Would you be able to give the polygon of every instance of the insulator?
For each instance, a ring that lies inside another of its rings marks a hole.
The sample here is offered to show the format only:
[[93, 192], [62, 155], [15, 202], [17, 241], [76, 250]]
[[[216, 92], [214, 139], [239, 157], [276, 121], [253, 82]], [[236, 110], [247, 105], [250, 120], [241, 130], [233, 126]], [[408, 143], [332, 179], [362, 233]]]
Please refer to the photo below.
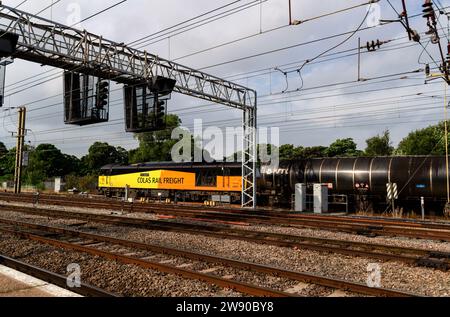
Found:
[[423, 6], [423, 17], [428, 19], [433, 18], [435, 18], [435, 13], [433, 7], [433, 5], [431, 1], [430, 2], [426, 1], [426, 2]]
[[421, 38], [420, 34], [415, 30], [411, 30], [411, 33], [413, 41], [418, 42], [420, 42]]
[[431, 43], [434, 44], [438, 44], [440, 41], [440, 37], [436, 34], [434, 34], [431, 38]]
[[379, 50], [379, 48], [380, 48], [382, 44], [379, 39], [377, 39], [377, 43], [376, 44]]
[[425, 69], [426, 76], [430, 76], [431, 72], [431, 69], [429, 64], [426, 64]]

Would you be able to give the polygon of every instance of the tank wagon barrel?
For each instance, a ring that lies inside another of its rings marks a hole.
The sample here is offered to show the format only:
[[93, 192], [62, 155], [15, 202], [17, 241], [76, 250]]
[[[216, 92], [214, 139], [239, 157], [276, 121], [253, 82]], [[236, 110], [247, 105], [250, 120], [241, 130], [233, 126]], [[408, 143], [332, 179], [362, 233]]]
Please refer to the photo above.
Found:
[[[367, 157], [302, 159], [280, 162], [279, 168], [273, 169], [269, 166], [262, 165], [258, 174], [258, 202], [259, 206], [272, 205], [283, 205], [287, 207], [291, 205], [296, 184], [301, 183], [309, 185], [316, 184], [328, 184], [330, 195], [347, 195], [348, 201], [356, 202], [359, 197], [365, 197], [377, 204], [386, 203], [387, 190], [386, 183], [396, 183], [400, 200], [420, 201], [422, 196], [429, 201], [441, 202], [446, 200], [447, 194], [446, 165], [445, 156], [399, 156], [397, 157]], [[125, 166], [108, 165], [102, 168], [99, 180], [99, 189], [104, 192], [122, 192], [127, 184], [140, 195], [159, 194], [165, 190], [168, 197], [174, 197], [180, 194], [192, 200], [204, 200], [228, 192], [234, 202], [240, 201], [241, 179], [241, 163], [172, 163], [158, 162]]]
[[268, 190], [280, 190], [287, 194], [293, 194], [295, 185], [299, 183], [310, 184], [320, 183], [329, 185], [331, 192], [342, 194], [355, 194], [358, 189], [364, 188], [368, 195], [386, 196], [387, 191], [386, 183], [397, 183], [400, 199], [426, 197], [424, 198], [445, 199], [447, 195], [446, 163], [445, 156], [399, 156], [397, 157], [364, 157], [342, 158], [303, 159], [280, 163], [279, 169], [273, 170], [266, 166], [262, 166], [261, 171], [260, 188]]

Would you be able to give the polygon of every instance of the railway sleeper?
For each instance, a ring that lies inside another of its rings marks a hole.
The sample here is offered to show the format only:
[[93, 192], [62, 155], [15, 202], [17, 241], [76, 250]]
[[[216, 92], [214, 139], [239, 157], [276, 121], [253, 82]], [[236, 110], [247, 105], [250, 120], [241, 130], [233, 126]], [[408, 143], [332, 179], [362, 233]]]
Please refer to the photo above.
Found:
[[379, 236], [378, 234], [370, 229], [360, 229], [355, 231], [355, 233], [358, 235], [360, 235], [373, 238]]
[[432, 253], [431, 251], [429, 257], [431, 258], [446, 259], [450, 259], [450, 252], [445, 252], [433, 251]]
[[446, 271], [450, 269], [450, 263], [447, 261], [442, 259], [430, 258], [420, 258], [416, 261], [416, 265], [419, 266], [424, 267], [433, 268], [441, 270]]

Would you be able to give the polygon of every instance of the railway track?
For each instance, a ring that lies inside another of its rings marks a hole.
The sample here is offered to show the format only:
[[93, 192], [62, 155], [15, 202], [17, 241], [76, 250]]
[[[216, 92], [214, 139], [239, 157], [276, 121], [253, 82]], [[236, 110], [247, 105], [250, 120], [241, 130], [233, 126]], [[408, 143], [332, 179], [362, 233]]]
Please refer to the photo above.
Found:
[[[92, 201], [88, 199], [65, 200], [64, 198], [52, 198], [40, 197], [39, 204], [80, 207], [81, 202], [84, 208], [109, 209], [130, 212], [142, 212], [174, 217], [179, 217], [204, 222], [216, 222], [228, 224], [244, 224], [285, 225], [304, 228], [316, 228], [369, 236], [399, 236], [444, 241], [450, 241], [450, 224], [403, 221], [379, 219], [366, 219], [335, 216], [301, 215], [290, 215], [274, 214], [266, 215], [256, 214], [229, 212], [225, 212], [160, 205], [154, 206], [148, 206], [137, 204]], [[29, 195], [17, 196], [1, 193], [0, 198], [8, 201], [36, 203], [36, 197]]]
[[[450, 269], [450, 253], [441, 252], [419, 249], [350, 241], [291, 235], [258, 231], [245, 230], [226, 227], [199, 225], [153, 220], [147, 220], [116, 216], [82, 213], [11, 206], [6, 206], [6, 210], [41, 216], [49, 216], [55, 218], [77, 219], [83, 221], [90, 221], [113, 225], [132, 227], [163, 231], [173, 231], [197, 235], [201, 235], [224, 239], [235, 239], [254, 243], [302, 249], [339, 254], [377, 259], [385, 261], [397, 261], [407, 263], [411, 265], [436, 268], [444, 271]], [[11, 224], [11, 220], [0, 218], [0, 224]]]
[[25, 202], [30, 203], [37, 203], [55, 205], [73, 206], [78, 207], [81, 202], [88, 208], [109, 209], [119, 209], [128, 212], [135, 212], [167, 214], [173, 214], [170, 212], [176, 212], [182, 215], [185, 214], [190, 215], [189, 212], [208, 216], [209, 214], [219, 217], [232, 216], [243, 219], [247, 218], [252, 219], [273, 219], [274, 223], [282, 223], [285, 221], [294, 221], [298, 219], [331, 221], [351, 221], [356, 223], [371, 224], [407, 226], [419, 228], [436, 229], [450, 229], [450, 223], [439, 221], [435, 222], [406, 219], [394, 219], [379, 217], [322, 215], [300, 214], [273, 211], [262, 209], [253, 210], [233, 208], [195, 206], [183, 205], [171, 205], [155, 203], [132, 203], [102, 198], [88, 198], [75, 196], [42, 194], [38, 195], [30, 194], [22, 194], [18, 195], [7, 193], [0, 193], [0, 199]]
[[[211, 265], [219, 265], [229, 267], [240, 272], [244, 270], [290, 280], [299, 281], [331, 288], [344, 290], [372, 296], [389, 296], [400, 297], [421, 296], [403, 291], [369, 287], [363, 284], [311, 274], [285, 270], [279, 268], [262, 265], [182, 250], [109, 237], [56, 227], [39, 225], [9, 220], [1, 220], [0, 231], [34, 241], [69, 250], [83, 252], [128, 264], [132, 264], [166, 273], [176, 274], [185, 278], [196, 279], [222, 287], [233, 289], [246, 294], [257, 296], [295, 296], [295, 294], [256, 285], [236, 280], [228, 279], [211, 274], [219, 269], [214, 266], [211, 270]], [[234, 273], [239, 277], [240, 273]], [[157, 261], [149, 259], [158, 259]], [[171, 265], [167, 263], [176, 263]]]
[[66, 277], [35, 266], [29, 264], [6, 256], [0, 255], [0, 265], [2, 265], [34, 277], [49, 283], [60, 287], [83, 296], [92, 297], [120, 297], [118, 295], [84, 283], [81, 283], [80, 287], [74, 288], [67, 288], [67, 279]]
[[407, 226], [419, 228], [436, 229], [450, 229], [450, 223], [439, 221], [435, 222], [406, 219], [394, 219], [379, 217], [355, 216], [348, 216], [299, 214], [264, 210], [264, 209], [253, 210], [233, 208], [195, 206], [183, 205], [172, 205], [153, 203], [132, 203], [102, 198], [89, 198], [74, 196], [41, 194], [38, 196], [31, 194], [26, 194], [16, 195], [8, 193], [0, 193], [0, 199], [25, 202], [79, 207], [80, 202], [88, 208], [109, 209], [121, 210], [132, 213], [133, 212], [154, 213], [172, 215], [176, 213], [180, 216], [186, 215], [191, 217], [192, 213], [199, 215], [215, 217], [235, 217], [235, 219], [246, 219], [250, 220], [254, 219], [267, 220], [280, 224], [287, 223], [291, 221], [302, 220], [343, 221], [375, 225], [386, 225]]
[[57, 195], [41, 194], [37, 196], [33, 194], [24, 194], [16, 195], [9, 193], [0, 193], [0, 199], [3, 198], [17, 201], [38, 202], [45, 204], [79, 206], [79, 202], [85, 204], [89, 207], [103, 209], [122, 209], [127, 212], [144, 212], [155, 213], [154, 208], [158, 209], [156, 212], [160, 213], [163, 211], [179, 211], [202, 213], [232, 214], [238, 217], [259, 217], [274, 218], [286, 220], [297, 219], [309, 219], [335, 221], [346, 221], [351, 220], [356, 223], [361, 223], [397, 225], [401, 226], [404, 225], [421, 228], [436, 229], [450, 229], [450, 222], [440, 221], [428, 221], [408, 219], [395, 219], [378, 216], [374, 217], [352, 215], [348, 216], [301, 214], [283, 212], [264, 209], [248, 210], [248, 209], [216, 207], [206, 207], [202, 205], [195, 206], [179, 204], [180, 205], [170, 205], [158, 203], [131, 203], [105, 198], [91, 198], [67, 195]]

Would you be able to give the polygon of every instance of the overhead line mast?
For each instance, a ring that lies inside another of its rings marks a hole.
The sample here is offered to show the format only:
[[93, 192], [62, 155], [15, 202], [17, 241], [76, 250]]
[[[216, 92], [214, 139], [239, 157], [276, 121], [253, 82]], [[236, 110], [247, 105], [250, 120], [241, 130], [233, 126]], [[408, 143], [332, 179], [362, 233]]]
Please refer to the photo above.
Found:
[[19, 36], [16, 51], [12, 57], [55, 67], [71, 71], [75, 69], [80, 73], [91, 75], [128, 85], [134, 84], [160, 76], [176, 80], [174, 91], [186, 95], [225, 105], [243, 111], [243, 149], [242, 176], [243, 180], [242, 199], [242, 206], [256, 208], [256, 162], [257, 94], [255, 90], [161, 58], [147, 52], [134, 49], [124, 44], [107, 40], [102, 37], [85, 31], [81, 31], [17, 9], [3, 5], [0, 1], [0, 36], [5, 34], [12, 33]]

